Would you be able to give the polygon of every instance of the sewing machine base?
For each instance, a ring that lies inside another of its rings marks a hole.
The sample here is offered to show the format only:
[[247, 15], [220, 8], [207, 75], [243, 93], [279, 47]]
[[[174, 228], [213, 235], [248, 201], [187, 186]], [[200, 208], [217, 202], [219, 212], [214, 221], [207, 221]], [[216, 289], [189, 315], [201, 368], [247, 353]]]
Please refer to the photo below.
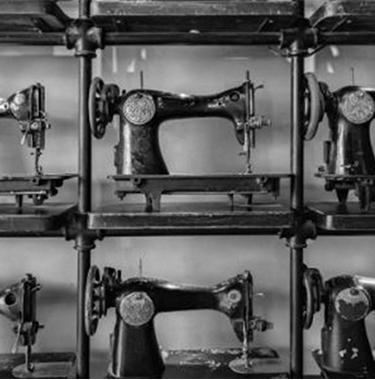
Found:
[[347, 199], [348, 193], [351, 190], [355, 190], [357, 196], [359, 200], [359, 203], [361, 210], [369, 210], [374, 197], [375, 187], [375, 175], [337, 175], [322, 173], [320, 172], [315, 174], [316, 177], [322, 178], [326, 180], [325, 189], [328, 191], [336, 190], [338, 198], [340, 204], [345, 204]]
[[352, 372], [335, 372], [322, 366], [322, 351], [320, 350], [314, 350], [312, 354], [315, 360], [321, 371], [323, 378], [336, 379], [374, 379], [375, 375], [375, 371], [369, 372], [364, 373], [364, 372], [360, 373]]
[[35, 369], [34, 372], [27, 372], [24, 365], [25, 361], [25, 356], [21, 353], [16, 354], [0, 354], [0, 378], [60, 378], [67, 379], [76, 378], [76, 355], [73, 353], [36, 353], [32, 354], [32, 360], [35, 365]]
[[137, 193], [144, 193], [146, 200], [146, 212], [160, 211], [161, 199], [162, 194], [181, 193], [227, 193], [230, 198], [232, 206], [234, 207], [233, 198], [235, 194], [239, 194], [243, 195], [247, 198], [248, 204], [252, 204], [252, 194], [266, 194], [270, 193], [276, 198], [280, 192], [280, 179], [291, 177], [287, 174], [244, 174], [242, 175], [216, 175], [204, 176], [182, 175], [119, 175], [109, 176], [116, 181], [116, 188], [115, 193], [120, 199], [124, 198], [126, 194]]
[[[254, 373], [243, 375], [235, 372], [230, 369], [229, 364], [231, 361], [241, 356], [241, 349], [212, 349], [190, 350], [162, 350], [162, 355], [166, 368], [161, 378], [259, 378], [287, 378], [287, 363], [280, 359], [276, 351], [267, 347], [253, 348], [250, 353], [251, 358], [254, 359]], [[114, 378], [108, 372], [106, 378]]]
[[41, 205], [50, 196], [56, 195], [58, 191], [57, 188], [62, 186], [64, 181], [77, 176], [76, 174], [58, 174], [54, 175], [48, 174], [46, 175], [12, 175], [0, 177], [0, 195], [14, 195], [16, 198], [16, 203], [19, 208], [22, 208], [23, 202], [23, 197], [26, 196], [30, 197], [35, 205]]

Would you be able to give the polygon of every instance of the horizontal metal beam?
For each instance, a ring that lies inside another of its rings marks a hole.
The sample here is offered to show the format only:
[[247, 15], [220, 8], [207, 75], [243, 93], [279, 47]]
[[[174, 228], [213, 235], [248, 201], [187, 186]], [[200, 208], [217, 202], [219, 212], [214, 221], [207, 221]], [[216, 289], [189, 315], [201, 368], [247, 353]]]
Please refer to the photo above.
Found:
[[321, 45], [375, 45], [375, 32], [319, 32], [318, 37], [318, 43]]
[[276, 32], [268, 33], [223, 33], [213, 33], [209, 32], [201, 33], [124, 33], [106, 33], [104, 37], [104, 45], [151, 45], [174, 44], [197, 45], [278, 45], [280, 42], [280, 33]]
[[65, 37], [64, 33], [41, 33], [19, 32], [12, 33], [10, 32], [0, 32], [0, 44], [12, 44], [34, 46], [50, 46], [65, 45]]
[[[203, 33], [139, 33], [112, 32], [104, 34], [104, 44], [109, 46], [112, 45], [216, 45], [280, 45], [281, 35], [279, 32], [245, 33], [224, 32], [218, 33], [211, 32]], [[29, 46], [60, 46], [65, 45], [66, 41], [64, 33], [0, 32], [0, 44], [26, 45]], [[319, 32], [318, 37], [318, 41], [319, 45], [375, 45], [375, 32]]]

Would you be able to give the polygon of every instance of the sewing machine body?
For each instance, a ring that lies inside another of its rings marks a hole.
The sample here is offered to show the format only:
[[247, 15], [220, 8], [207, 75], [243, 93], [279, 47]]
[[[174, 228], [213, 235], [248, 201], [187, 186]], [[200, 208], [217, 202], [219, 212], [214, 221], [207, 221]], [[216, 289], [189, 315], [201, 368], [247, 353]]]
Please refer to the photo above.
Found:
[[159, 142], [159, 133], [160, 125], [167, 120], [204, 117], [218, 117], [230, 120], [234, 126], [236, 136], [240, 144], [244, 144], [244, 132], [247, 115], [246, 100], [247, 82], [242, 85], [217, 94], [206, 96], [199, 96], [170, 93], [152, 90], [133, 90], [121, 96], [119, 101], [120, 129], [119, 143], [115, 148], [115, 158], [116, 174], [121, 175], [155, 174], [162, 175], [169, 173], [161, 153]]
[[37, 283], [36, 278], [29, 274], [27, 274], [23, 280], [8, 287], [7, 287], [0, 292], [0, 314], [4, 316], [14, 323], [14, 329], [18, 339], [16, 343], [29, 348], [35, 343], [38, 330], [41, 327], [36, 318], [36, 292], [40, 289], [40, 285]]
[[96, 331], [98, 319], [111, 307], [116, 308], [116, 321], [113, 333], [111, 337], [111, 360], [108, 372], [108, 376], [112, 378], [141, 377], [160, 377], [164, 370], [164, 364], [157, 342], [154, 325], [154, 318], [157, 314], [165, 312], [204, 309], [216, 310], [227, 315], [238, 338], [242, 341], [251, 342], [254, 330], [264, 331], [272, 326], [267, 322], [253, 315], [252, 304], [252, 279], [249, 272], [232, 278], [213, 287], [203, 287], [175, 284], [165, 281], [140, 277], [121, 281], [120, 277], [115, 275], [116, 271], [111, 268], [106, 268], [101, 282], [97, 267], [92, 267], [88, 277], [86, 293], [86, 331], [91, 335]]
[[335, 190], [340, 203], [345, 204], [350, 190], [355, 190], [356, 195], [359, 199], [361, 210], [370, 209], [371, 202], [375, 199], [375, 157], [371, 143], [370, 128], [371, 123], [375, 116], [375, 89], [354, 85], [344, 87], [332, 93], [324, 82], [318, 83], [314, 75], [310, 73], [306, 75], [310, 96], [310, 122], [307, 134], [309, 139], [314, 138], [319, 123], [325, 114], [327, 114], [329, 125], [329, 140], [325, 141], [323, 151], [325, 166], [320, 168], [316, 176], [325, 179], [325, 189], [329, 191]]
[[45, 147], [45, 136], [46, 130], [50, 128], [46, 115], [45, 108], [45, 87], [38, 83], [13, 94], [5, 100], [0, 98], [0, 118], [16, 120], [22, 134], [21, 144], [25, 143], [29, 148], [33, 149], [35, 172], [33, 175], [5, 175], [0, 177], [0, 195], [11, 195], [16, 197], [16, 203], [18, 208], [22, 208], [23, 200], [24, 195], [30, 197], [35, 205], [41, 205], [50, 196], [56, 195], [58, 191], [57, 188], [62, 186], [65, 180], [77, 176], [73, 174], [53, 174], [45, 175], [39, 163], [39, 159]]
[[320, 279], [316, 282], [310, 273], [315, 273], [320, 278], [320, 273], [315, 269], [306, 269], [305, 274], [305, 288], [307, 296], [306, 309], [309, 315], [309, 324], [304, 328], [310, 328], [313, 314], [320, 310], [320, 303], [324, 304], [325, 308], [324, 315], [324, 325], [321, 331], [321, 350], [315, 351], [313, 355], [322, 371], [329, 377], [353, 378], [375, 378], [375, 362], [366, 330], [365, 319], [374, 309], [375, 301], [375, 278], [347, 275], [343, 275], [332, 278], [324, 282]]
[[365, 319], [370, 312], [374, 309], [375, 293], [375, 279], [358, 276], [340, 276], [331, 279], [325, 283], [327, 301], [325, 311], [325, 322], [322, 331], [322, 355], [321, 364], [324, 369], [332, 372], [346, 374], [359, 374], [373, 378], [375, 374], [375, 363], [366, 330]]
[[[327, 174], [338, 175], [360, 175], [375, 174], [375, 160], [370, 137], [370, 125], [375, 115], [375, 90], [357, 86], [348, 86], [337, 91], [333, 94], [333, 98], [327, 106], [327, 112], [331, 137], [329, 141], [330, 143], [327, 154]], [[359, 102], [363, 103], [364, 110], [356, 110]]]
[[[75, 378], [75, 365], [76, 355], [71, 353], [32, 353], [32, 347], [36, 342], [37, 335], [40, 329], [44, 327], [37, 321], [37, 291], [41, 288], [35, 277], [30, 274], [26, 274], [22, 280], [14, 284], [3, 289], [0, 293], [0, 315], [3, 315], [13, 323], [13, 331], [16, 337], [15, 343], [11, 354], [0, 354], [0, 378]], [[17, 353], [19, 346], [25, 347], [25, 351], [23, 354]]]
[[[144, 193], [146, 200], [146, 211], [160, 211], [161, 194], [196, 192], [201, 194], [208, 193], [225, 193], [231, 197], [235, 194], [245, 195], [248, 205], [252, 203], [252, 194], [272, 194], [276, 198], [279, 194], [281, 179], [291, 177], [287, 174], [253, 173], [251, 161], [251, 151], [255, 146], [255, 131], [271, 124], [261, 116], [255, 116], [255, 92], [257, 88], [250, 80], [248, 72], [247, 78], [240, 86], [210, 95], [186, 95], [146, 89], [138, 89], [120, 94], [118, 86], [111, 84], [107, 85], [99, 78], [95, 78], [90, 86], [89, 111], [91, 128], [95, 137], [100, 138], [104, 136], [106, 127], [112, 120], [115, 115], [119, 115], [120, 122], [119, 131], [119, 141], [115, 148], [115, 159], [116, 175], [110, 177], [116, 181], [116, 193], [121, 200], [129, 193]], [[229, 120], [233, 126], [236, 138], [243, 149], [242, 154], [246, 156], [246, 164], [244, 172], [240, 174], [210, 175], [170, 175], [162, 155], [159, 142], [159, 129], [163, 122], [170, 120], [192, 118], [206, 118], [215, 117]]]
[[18, 121], [20, 129], [23, 135], [23, 139], [26, 143], [28, 147], [43, 150], [45, 147], [45, 130], [51, 127], [50, 126], [46, 118], [45, 107], [45, 87], [38, 83], [13, 94], [6, 100], [0, 100], [0, 118], [14, 119], [14, 120]]

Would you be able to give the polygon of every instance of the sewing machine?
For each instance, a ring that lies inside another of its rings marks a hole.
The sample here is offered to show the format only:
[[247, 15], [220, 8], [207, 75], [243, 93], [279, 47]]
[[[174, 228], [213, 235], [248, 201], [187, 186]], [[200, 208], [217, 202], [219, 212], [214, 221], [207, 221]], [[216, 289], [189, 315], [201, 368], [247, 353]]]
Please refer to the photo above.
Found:
[[[251, 195], [255, 193], [270, 193], [277, 197], [280, 189], [280, 179], [289, 176], [285, 174], [254, 174], [251, 159], [251, 151], [255, 146], [255, 131], [271, 124], [262, 116], [255, 116], [255, 91], [262, 86], [255, 87], [247, 72], [247, 78], [242, 85], [216, 94], [201, 96], [169, 93], [141, 88], [120, 94], [118, 86], [111, 84], [107, 85], [99, 78], [94, 79], [90, 88], [89, 103], [90, 122], [93, 134], [97, 138], [101, 138], [105, 135], [106, 127], [113, 119], [114, 115], [120, 115], [119, 141], [115, 148], [115, 159], [116, 175], [110, 177], [116, 181], [116, 194], [121, 198], [130, 193], [143, 193], [146, 198], [146, 211], [160, 210], [161, 194], [184, 192], [211, 192], [248, 195], [248, 203], [252, 202]], [[229, 120], [233, 125], [236, 138], [243, 147], [246, 163], [244, 173], [237, 175], [215, 175], [205, 176], [183, 175], [170, 175], [163, 158], [159, 143], [159, 129], [161, 124], [167, 120], [193, 118], [217, 117]]]
[[327, 113], [330, 132], [329, 140], [324, 142], [324, 156], [325, 166], [320, 168], [316, 176], [325, 179], [325, 189], [329, 191], [335, 190], [340, 204], [345, 204], [350, 190], [354, 189], [362, 210], [368, 210], [375, 197], [375, 159], [371, 143], [369, 128], [375, 114], [375, 89], [354, 85], [344, 87], [332, 93], [326, 83], [318, 82], [313, 73], [307, 73], [306, 78], [306, 91], [307, 107], [305, 139], [310, 140], [315, 136], [320, 122]]
[[50, 128], [45, 111], [45, 89], [41, 84], [37, 83], [21, 91], [16, 92], [6, 99], [0, 99], [0, 119], [12, 119], [17, 121], [22, 135], [21, 144], [26, 144], [28, 148], [33, 149], [35, 174], [31, 176], [7, 175], [0, 178], [0, 195], [15, 195], [18, 207], [22, 207], [23, 196], [26, 195], [33, 199], [34, 204], [41, 205], [48, 196], [52, 196], [57, 194], [57, 188], [62, 186], [64, 180], [74, 177], [75, 175], [70, 174], [48, 175], [43, 174], [43, 170], [40, 164], [40, 157], [45, 146], [45, 131]]
[[[242, 356], [229, 364], [233, 371], [241, 373], [254, 373], [252, 353], [250, 346], [254, 330], [261, 331], [271, 328], [271, 324], [260, 318], [254, 316], [252, 307], [253, 291], [252, 277], [248, 271], [212, 287], [203, 287], [174, 284], [166, 281], [141, 277], [133, 278], [122, 281], [120, 272], [112, 268], [105, 268], [102, 278], [97, 267], [93, 266], [89, 271], [86, 284], [85, 311], [85, 323], [87, 335], [92, 335], [96, 332], [99, 319], [106, 315], [108, 309], [114, 307], [116, 311], [116, 322], [111, 338], [111, 344], [110, 363], [107, 375], [111, 378], [120, 378], [161, 377], [165, 367], [159, 348], [155, 333], [154, 319], [157, 314], [165, 312], [204, 309], [212, 309], [223, 313], [229, 317], [233, 328], [237, 336], [243, 344]], [[275, 358], [276, 353], [272, 350], [270, 357]]]
[[313, 315], [320, 310], [320, 304], [323, 303], [325, 307], [324, 320], [324, 325], [321, 332], [321, 349], [313, 352], [314, 357], [326, 378], [375, 378], [375, 363], [371, 347], [366, 332], [365, 319], [375, 307], [375, 278], [359, 276], [344, 275], [332, 278], [324, 283], [319, 272], [315, 269], [306, 268], [304, 273], [305, 289], [305, 327], [310, 328], [312, 321]]
[[[11, 354], [0, 354], [0, 374], [1, 378], [7, 378], [11, 377], [22, 378], [70, 378], [74, 373], [74, 367], [75, 357], [70, 354], [59, 353], [49, 354], [32, 354], [32, 347], [36, 341], [37, 334], [43, 326], [37, 321], [37, 299], [36, 294], [41, 288], [35, 277], [30, 274], [26, 274], [22, 280], [4, 289], [0, 292], [0, 314], [4, 316], [13, 323], [13, 330], [16, 337], [15, 343]], [[19, 346], [25, 347], [25, 352], [22, 359], [17, 352]]]

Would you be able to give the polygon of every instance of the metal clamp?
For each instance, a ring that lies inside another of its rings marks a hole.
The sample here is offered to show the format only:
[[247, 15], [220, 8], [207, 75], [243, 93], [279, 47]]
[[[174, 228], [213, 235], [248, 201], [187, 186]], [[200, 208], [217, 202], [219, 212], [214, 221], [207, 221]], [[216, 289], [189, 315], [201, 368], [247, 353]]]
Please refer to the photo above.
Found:
[[85, 56], [92, 57], [92, 58], [96, 57], [96, 49], [103, 49], [104, 45], [102, 35], [102, 29], [95, 26], [94, 22], [89, 19], [75, 19], [67, 28], [65, 34], [65, 41], [67, 49], [75, 49], [75, 56], [80, 57]]
[[324, 46], [319, 46], [319, 31], [315, 28], [310, 28], [303, 22], [299, 27], [291, 29], [286, 29], [282, 30], [281, 34], [280, 45], [279, 47], [282, 52], [281, 54], [286, 57], [305, 56], [309, 56], [314, 54]]
[[315, 240], [317, 233], [316, 225], [311, 219], [305, 219], [301, 222], [297, 223], [297, 222], [293, 223], [294, 227], [282, 230], [279, 235], [280, 239], [286, 238], [286, 246], [293, 249], [297, 249], [306, 248], [307, 244], [306, 242], [308, 239]]

